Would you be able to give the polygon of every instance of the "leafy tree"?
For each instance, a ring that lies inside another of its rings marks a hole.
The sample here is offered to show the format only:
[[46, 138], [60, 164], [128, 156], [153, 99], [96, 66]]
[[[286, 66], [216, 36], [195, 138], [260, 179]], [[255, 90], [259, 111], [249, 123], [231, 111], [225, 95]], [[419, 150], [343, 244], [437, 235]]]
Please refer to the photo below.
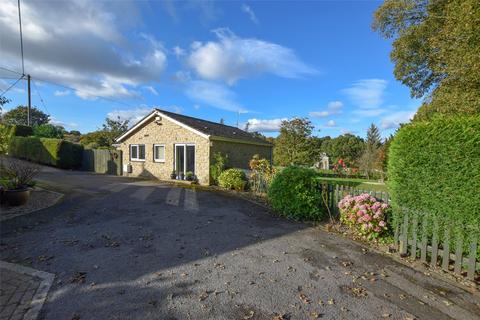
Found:
[[274, 157], [276, 164], [283, 166], [294, 164], [305, 164], [310, 162], [309, 155], [309, 141], [313, 128], [311, 121], [306, 118], [292, 118], [294, 119], [281, 121], [280, 133], [275, 142]]
[[69, 132], [64, 133], [64, 139], [71, 142], [78, 143], [79, 143], [81, 138], [81, 134], [79, 131], [75, 130], [72, 130]]
[[44, 124], [36, 126], [33, 127], [33, 131], [34, 135], [38, 137], [51, 138], [56, 138], [61, 139], [64, 137], [65, 129], [61, 126], [57, 126], [50, 124]]
[[414, 120], [430, 119], [437, 114], [449, 115], [462, 114], [480, 114], [480, 6], [477, 0], [387, 0], [376, 10], [373, 25], [373, 29], [379, 32], [386, 38], [393, 38], [393, 49], [391, 53], [391, 58], [395, 65], [394, 73], [395, 77], [410, 88], [412, 97], [425, 98]]
[[98, 148], [102, 148], [111, 147], [111, 144], [108, 143], [111, 141], [110, 138], [106, 132], [102, 130], [98, 130], [86, 134], [81, 137], [80, 139], [80, 143], [86, 147], [84, 148], [91, 148], [89, 149]]
[[372, 123], [367, 132], [367, 138], [365, 144], [365, 148], [362, 155], [360, 159], [360, 165], [361, 169], [365, 171], [367, 178], [370, 178], [370, 176], [374, 171], [376, 169], [381, 169], [382, 166], [379, 157], [380, 156], [381, 138], [378, 127]]
[[362, 154], [364, 147], [364, 140], [360, 137], [350, 134], [345, 134], [331, 139], [326, 139], [322, 144], [322, 152], [326, 152], [329, 157], [331, 163], [335, 163], [342, 158], [348, 167], [354, 167], [358, 166], [358, 160]]
[[[13, 109], [12, 109], [5, 113], [2, 117], [2, 121], [7, 124], [16, 125], [27, 125], [27, 106], [19, 106]], [[38, 126], [44, 124], [48, 124], [50, 117], [49, 115], [34, 107], [32, 107], [30, 112], [31, 126]]]
[[3, 96], [0, 96], [0, 111], [4, 110], [3, 109], [3, 106], [9, 103], [10, 101], [11, 103], [11, 100]]

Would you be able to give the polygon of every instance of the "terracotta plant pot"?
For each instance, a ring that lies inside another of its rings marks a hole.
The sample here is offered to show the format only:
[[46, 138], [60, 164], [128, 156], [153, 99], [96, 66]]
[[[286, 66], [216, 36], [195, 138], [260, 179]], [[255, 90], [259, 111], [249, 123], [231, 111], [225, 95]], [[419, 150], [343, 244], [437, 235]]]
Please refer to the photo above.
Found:
[[5, 190], [3, 194], [3, 195], [5, 202], [11, 206], [18, 206], [23, 205], [27, 203], [30, 196], [30, 189], [28, 188], [23, 188], [25, 189], [9, 190]]

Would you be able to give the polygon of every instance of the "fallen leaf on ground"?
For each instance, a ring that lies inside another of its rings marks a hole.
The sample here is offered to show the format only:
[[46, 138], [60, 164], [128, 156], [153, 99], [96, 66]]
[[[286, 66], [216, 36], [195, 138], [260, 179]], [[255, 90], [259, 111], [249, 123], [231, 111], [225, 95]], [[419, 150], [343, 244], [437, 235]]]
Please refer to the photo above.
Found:
[[254, 311], [252, 310], [250, 310], [248, 314], [243, 317], [243, 319], [247, 320], [253, 318], [254, 314]]
[[86, 279], [86, 272], [75, 272], [71, 279], [70, 278], [70, 283], [85, 283]]
[[306, 304], [310, 304], [311, 301], [308, 298], [305, 294], [301, 293], [299, 296], [300, 299]]
[[335, 300], [331, 298], [332, 299], [330, 299], [326, 302], [330, 305], [334, 305], [335, 304]]

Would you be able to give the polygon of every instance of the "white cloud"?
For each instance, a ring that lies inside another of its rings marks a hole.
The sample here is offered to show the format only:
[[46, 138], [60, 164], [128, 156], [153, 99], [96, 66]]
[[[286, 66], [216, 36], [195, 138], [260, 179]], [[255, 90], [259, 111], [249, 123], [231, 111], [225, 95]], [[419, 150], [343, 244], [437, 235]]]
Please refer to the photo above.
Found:
[[336, 122], [333, 120], [329, 120], [325, 125], [325, 127], [330, 127], [328, 128], [336, 127]]
[[381, 119], [381, 123], [380, 125], [382, 129], [388, 129], [397, 128], [400, 124], [404, 123], [408, 123], [413, 117], [415, 115], [415, 111], [402, 111], [398, 112], [392, 113], [387, 116], [386, 116]]
[[343, 103], [340, 101], [332, 101], [328, 103], [326, 110], [320, 111], [315, 111], [309, 112], [310, 117], [319, 118], [327, 117], [331, 115], [340, 113], [342, 108], [343, 108]]
[[54, 96], [58, 96], [58, 97], [70, 95], [71, 93], [71, 91], [69, 90], [57, 90], [55, 91], [54, 92]]
[[[25, 49], [25, 70], [35, 78], [60, 83], [74, 88], [78, 96], [89, 100], [97, 95], [107, 97], [136, 97], [135, 87], [145, 83], [158, 81], [160, 75], [166, 67], [166, 55], [163, 46], [151, 36], [142, 35], [128, 38], [123, 36], [124, 31], [142, 22], [138, 15], [137, 3], [126, 1], [116, 2], [114, 7], [103, 1], [85, 0], [69, 1], [30, 1], [22, 3], [22, 15]], [[19, 71], [18, 26], [17, 3], [13, 0], [6, 0], [0, 7], [0, 30], [2, 30], [2, 59], [3, 65]]]
[[250, 20], [256, 24], [260, 23], [259, 22], [254, 11], [251, 8], [251, 7], [245, 4], [244, 3], [241, 7], [241, 10], [249, 16]]
[[247, 112], [240, 104], [236, 102], [236, 96], [234, 92], [224, 85], [212, 82], [204, 81], [191, 81], [187, 87], [186, 94], [192, 99], [203, 103], [211, 106], [217, 108], [229, 111], [238, 112], [244, 113]]
[[193, 109], [197, 109], [196, 110], [200, 109], [200, 105], [196, 104], [192, 106], [195, 108]]
[[154, 95], [156, 96], [158, 95], [158, 91], [152, 86], [146, 86], [145, 89], [146, 89]]
[[128, 120], [130, 126], [134, 125], [136, 123], [151, 112], [153, 108], [145, 107], [138, 107], [138, 108], [122, 110], [114, 110], [108, 113], [107, 116], [110, 119], [115, 120], [119, 119], [123, 121]]
[[196, 42], [192, 43], [191, 48], [191, 52], [188, 58], [188, 63], [201, 78], [209, 80], [222, 80], [232, 85], [238, 80], [265, 73], [269, 73], [278, 76], [288, 78], [298, 78], [302, 76], [315, 73], [316, 70], [302, 62], [296, 55], [293, 50], [277, 44], [255, 39], [251, 39], [240, 38], [235, 35], [227, 28], [213, 30], [219, 41], [211, 41], [206, 43]]
[[254, 118], [248, 120], [249, 126], [248, 131], [251, 132], [275, 132], [279, 131], [282, 121], [288, 120], [286, 119], [288, 118], [276, 119], [258, 119]]
[[67, 129], [74, 129], [78, 127], [78, 124], [73, 122], [65, 122], [60, 120], [53, 117], [50, 117], [49, 123], [56, 126], [61, 126]]
[[384, 91], [385, 91], [387, 85], [387, 81], [382, 79], [363, 79], [356, 82], [350, 87], [342, 90], [352, 101], [357, 106], [362, 109], [372, 109], [379, 108], [383, 102]]
[[173, 47], [173, 51], [176, 57], [179, 58], [185, 55], [186, 54], [185, 50], [178, 46], [174, 46], [176, 47]]

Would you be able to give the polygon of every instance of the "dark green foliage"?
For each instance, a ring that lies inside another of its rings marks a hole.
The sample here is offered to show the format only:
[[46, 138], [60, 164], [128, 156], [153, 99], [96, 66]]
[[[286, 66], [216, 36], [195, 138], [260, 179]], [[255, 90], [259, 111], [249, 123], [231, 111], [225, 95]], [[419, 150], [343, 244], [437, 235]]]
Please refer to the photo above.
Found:
[[[15, 125], [27, 125], [27, 106], [19, 106], [10, 110], [2, 115], [2, 122], [6, 124]], [[30, 121], [31, 119], [30, 125], [35, 126], [48, 123], [50, 119], [49, 115], [34, 107], [32, 107], [30, 111]]]
[[23, 125], [13, 125], [12, 128], [13, 132], [13, 136], [20, 136], [25, 137], [32, 136], [33, 134], [33, 128], [29, 126]]
[[212, 164], [210, 167], [210, 172], [211, 182], [214, 184], [218, 184], [218, 179], [220, 175], [225, 169], [226, 166], [228, 162], [228, 155], [223, 155], [219, 152], [217, 152], [213, 154], [213, 159]]
[[309, 159], [309, 141], [314, 127], [309, 119], [305, 118], [292, 118], [294, 119], [282, 121], [280, 128], [280, 133], [276, 140], [274, 151], [274, 160], [276, 164], [281, 166], [296, 165], [301, 165], [309, 163], [312, 159]]
[[437, 114], [450, 115], [480, 115], [480, 65], [479, 61], [480, 39], [480, 6], [478, 0], [385, 0], [375, 13], [373, 28], [381, 33], [384, 37], [393, 39], [391, 57], [395, 65], [394, 74], [397, 79], [409, 87], [413, 97], [425, 99], [413, 120], [421, 120], [430, 119]]
[[330, 159], [330, 163], [336, 163], [339, 159], [343, 159], [347, 166], [348, 167], [357, 167], [358, 165], [357, 161], [360, 157], [364, 149], [364, 143], [363, 139], [357, 136], [350, 134], [344, 134], [332, 139], [326, 139], [322, 142], [321, 147], [321, 152], [326, 152]]
[[60, 139], [56, 139], [32, 137], [14, 137], [11, 141], [9, 149], [9, 153], [11, 156], [39, 163], [66, 169], [80, 168], [81, 167], [83, 147], [80, 145], [76, 144]]
[[29, 136], [33, 134], [32, 128], [28, 126], [18, 125], [9, 125], [0, 123], [0, 154], [4, 154], [7, 153], [9, 144], [11, 139], [16, 136]]
[[33, 131], [34, 135], [38, 137], [63, 139], [62, 138], [64, 137], [65, 129], [61, 126], [57, 126], [50, 124], [44, 124], [33, 127]]
[[240, 169], [235, 168], [231, 168], [226, 170], [222, 172], [218, 178], [218, 182], [219, 186], [228, 189], [233, 189], [239, 191], [245, 190], [247, 183], [247, 178], [244, 171]]
[[321, 193], [318, 179], [319, 175], [316, 171], [312, 169], [293, 166], [290, 166], [278, 173], [274, 178], [268, 191], [268, 199], [274, 210], [285, 216], [302, 220], [321, 220], [324, 216]]
[[389, 178], [389, 189], [391, 193], [395, 222], [402, 218], [403, 209], [420, 216], [426, 216], [430, 221], [434, 218], [439, 220], [441, 232], [445, 226], [453, 226], [454, 237], [462, 233], [466, 238], [466, 245], [473, 235], [479, 236], [480, 215], [480, 116], [443, 119], [436, 119], [429, 122], [420, 122], [407, 125], [399, 130], [390, 145], [388, 166]]

